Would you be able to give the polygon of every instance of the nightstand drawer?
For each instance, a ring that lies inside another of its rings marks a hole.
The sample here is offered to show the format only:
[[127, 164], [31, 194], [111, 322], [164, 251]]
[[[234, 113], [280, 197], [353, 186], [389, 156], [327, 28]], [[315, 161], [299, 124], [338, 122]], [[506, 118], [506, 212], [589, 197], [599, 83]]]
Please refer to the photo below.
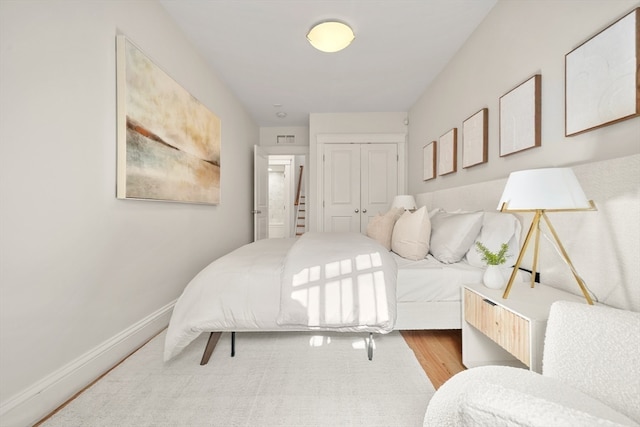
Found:
[[530, 327], [529, 320], [519, 316], [513, 312], [465, 288], [464, 305], [465, 321], [472, 325], [493, 341], [524, 363], [525, 365], [530, 366]]

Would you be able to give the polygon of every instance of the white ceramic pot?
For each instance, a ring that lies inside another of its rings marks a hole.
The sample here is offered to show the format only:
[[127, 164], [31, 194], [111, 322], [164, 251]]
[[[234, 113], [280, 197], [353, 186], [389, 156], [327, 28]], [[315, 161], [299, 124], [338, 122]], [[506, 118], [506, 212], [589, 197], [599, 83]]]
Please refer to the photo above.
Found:
[[486, 287], [493, 289], [500, 289], [505, 286], [506, 283], [502, 267], [498, 265], [488, 265], [485, 271], [483, 278], [483, 282]]

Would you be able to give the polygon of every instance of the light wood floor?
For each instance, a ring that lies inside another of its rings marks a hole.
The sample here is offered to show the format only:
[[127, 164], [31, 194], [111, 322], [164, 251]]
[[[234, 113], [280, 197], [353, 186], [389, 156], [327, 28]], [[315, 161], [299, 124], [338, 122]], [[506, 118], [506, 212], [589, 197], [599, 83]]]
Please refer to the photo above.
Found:
[[401, 331], [402, 335], [409, 346], [414, 352], [417, 359], [434, 386], [437, 389], [452, 376], [465, 369], [462, 363], [462, 345], [461, 330], [418, 330], [416, 331]]

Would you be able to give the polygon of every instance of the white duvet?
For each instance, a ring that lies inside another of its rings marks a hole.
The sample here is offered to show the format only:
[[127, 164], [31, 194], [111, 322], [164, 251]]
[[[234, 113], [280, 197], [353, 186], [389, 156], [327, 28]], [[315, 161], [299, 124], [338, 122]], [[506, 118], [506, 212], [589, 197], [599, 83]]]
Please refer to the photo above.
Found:
[[211, 263], [190, 281], [175, 305], [166, 336], [164, 360], [171, 359], [203, 332], [218, 331], [250, 331], [305, 330], [312, 329], [350, 331], [390, 332], [395, 324], [396, 264], [389, 252], [373, 240], [357, 233], [306, 233], [298, 239], [266, 239], [245, 245]]

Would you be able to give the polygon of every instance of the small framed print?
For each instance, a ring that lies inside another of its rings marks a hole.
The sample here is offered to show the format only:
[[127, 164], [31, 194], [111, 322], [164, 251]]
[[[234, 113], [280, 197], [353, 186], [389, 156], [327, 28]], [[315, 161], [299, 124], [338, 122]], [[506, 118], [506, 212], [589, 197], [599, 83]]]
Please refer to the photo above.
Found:
[[565, 55], [565, 136], [575, 135], [640, 115], [640, 7], [634, 10]]
[[423, 181], [430, 180], [436, 178], [436, 165], [437, 145], [437, 141], [433, 141], [423, 147]]
[[501, 97], [499, 101], [499, 125], [500, 157], [505, 156], [541, 145], [541, 74], [536, 74]]
[[440, 176], [449, 174], [457, 171], [457, 128], [453, 128], [440, 137], [438, 143], [438, 173]]
[[462, 133], [462, 156], [463, 168], [468, 168], [488, 161], [488, 108], [483, 108], [463, 122]]

